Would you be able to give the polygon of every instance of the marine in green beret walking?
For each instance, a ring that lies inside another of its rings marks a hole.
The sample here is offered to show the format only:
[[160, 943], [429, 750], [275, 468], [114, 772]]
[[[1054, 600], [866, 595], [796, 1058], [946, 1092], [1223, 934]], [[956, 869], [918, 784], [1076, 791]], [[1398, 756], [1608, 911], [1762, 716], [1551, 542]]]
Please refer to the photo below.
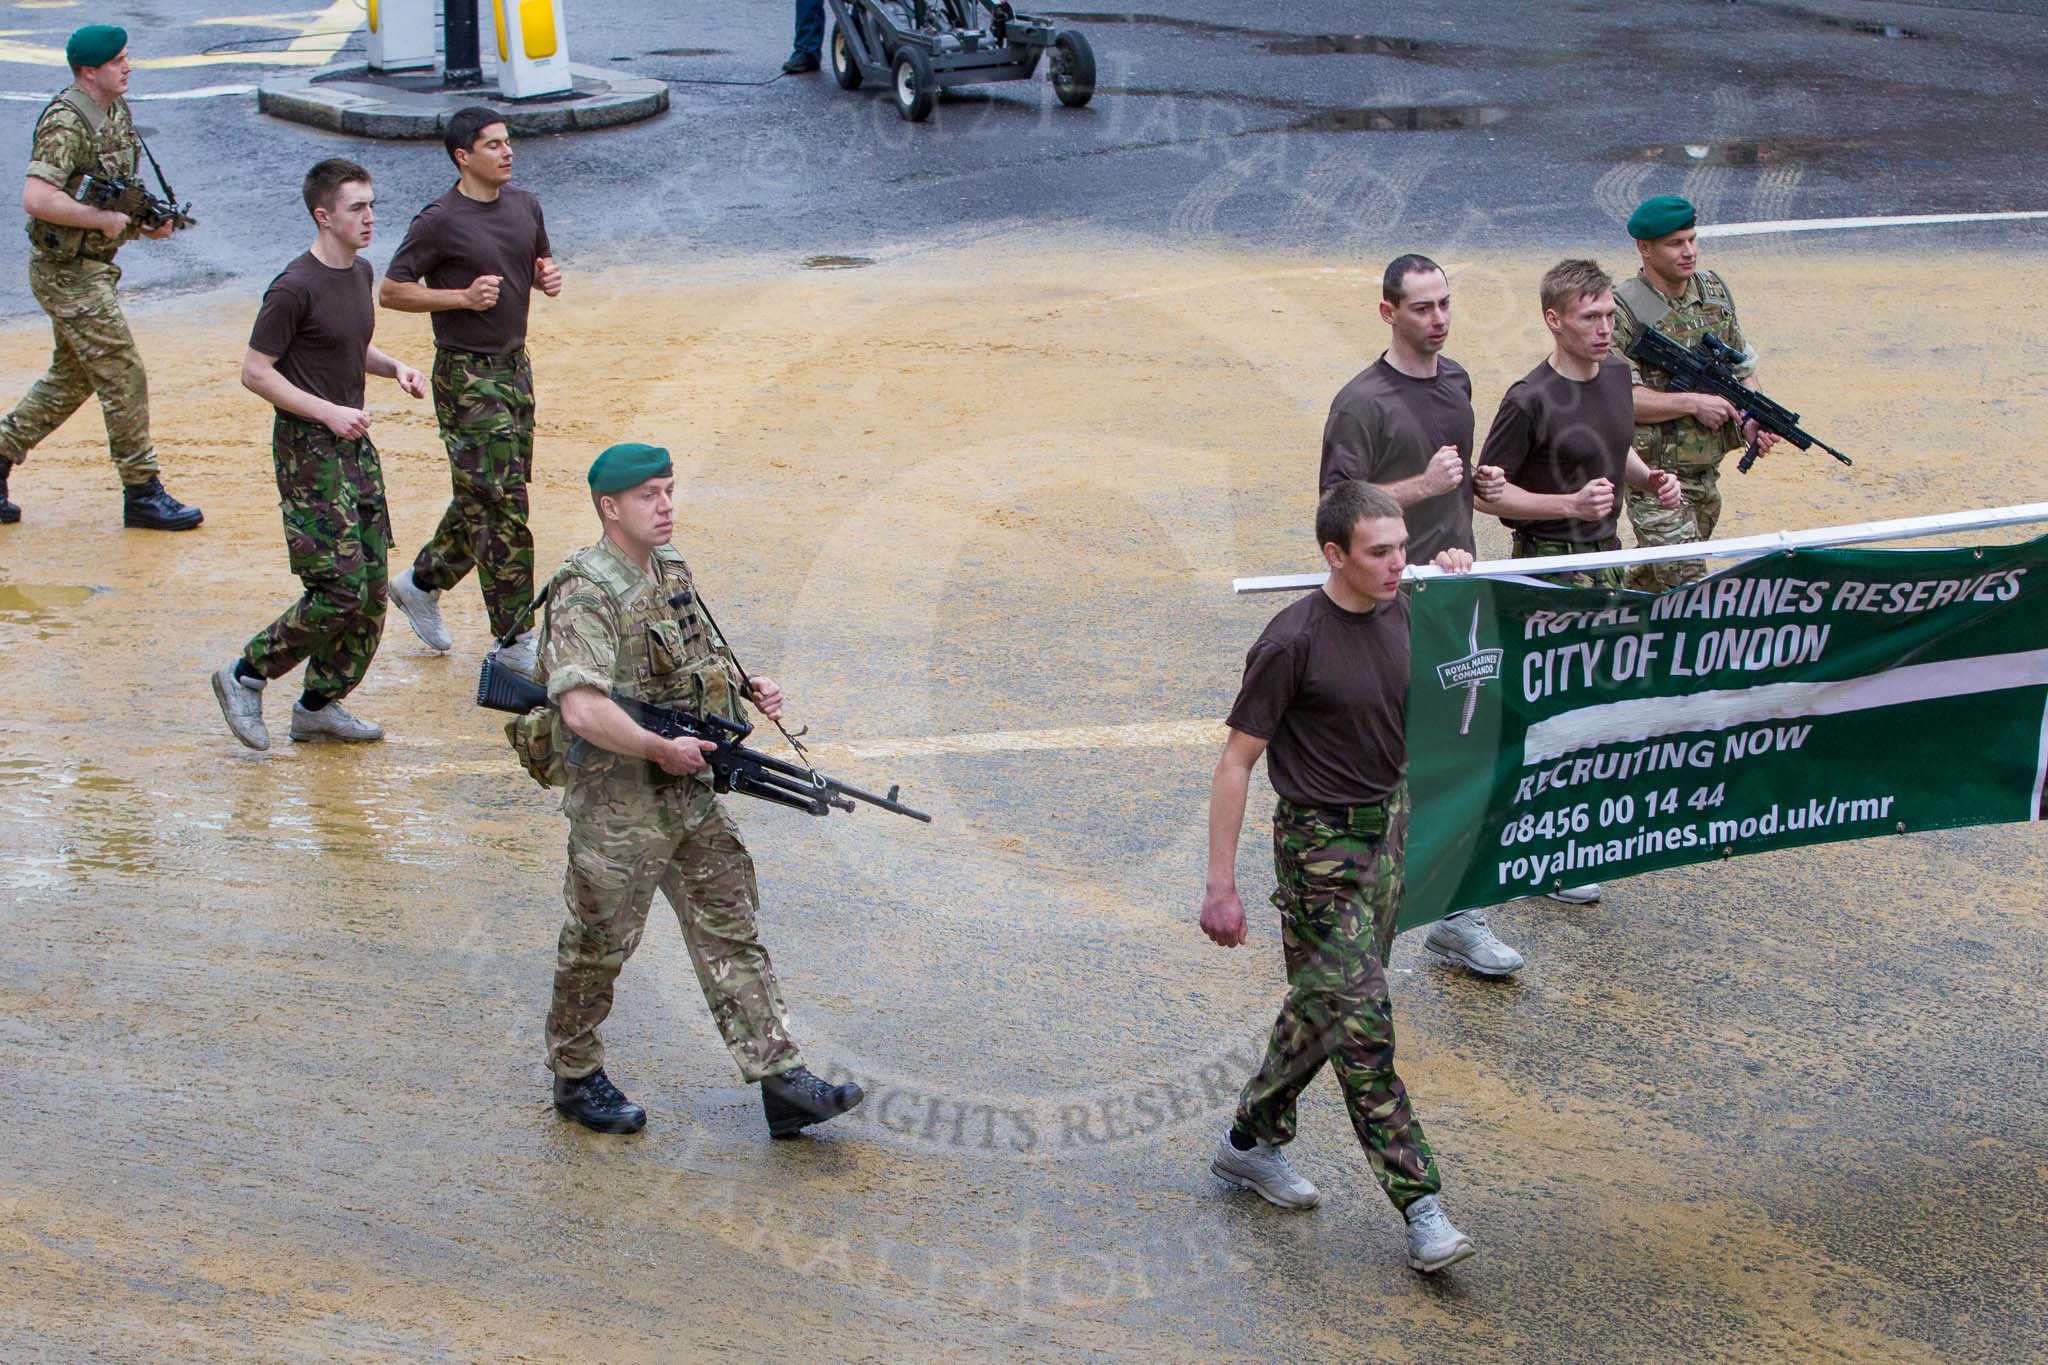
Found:
[[87, 176], [134, 176], [140, 147], [125, 100], [130, 74], [125, 29], [91, 24], [72, 33], [65, 50], [74, 81], [45, 108], [36, 124], [23, 198], [30, 244], [29, 280], [32, 294], [53, 322], [54, 352], [49, 370], [0, 423], [0, 522], [18, 522], [22, 513], [8, 497], [9, 476], [31, 450], [96, 393], [101, 403], [111, 456], [124, 488], [123, 522], [127, 527], [176, 531], [193, 529], [203, 521], [201, 510], [181, 503], [164, 491], [150, 433], [146, 376], [115, 291], [122, 272], [113, 259], [121, 246], [139, 235], [162, 241], [175, 229], [168, 223], [146, 230], [118, 211], [81, 204], [72, 194]]
[[741, 694], [771, 720], [782, 712], [781, 689], [767, 677], [745, 678], [709, 624], [683, 558], [673, 549], [674, 479], [668, 451], [637, 443], [607, 448], [591, 466], [587, 482], [605, 534], [562, 566], [547, 589], [537, 669], [571, 749], [564, 809], [570, 820], [565, 898], [569, 917], [561, 933], [545, 1040], [556, 1109], [597, 1132], [636, 1133], [647, 1116], [607, 1079], [599, 1027], [610, 1012], [615, 979], [641, 939], [654, 892], [660, 890], [676, 911], [705, 1001], [743, 1077], [760, 1085], [770, 1135], [780, 1138], [854, 1108], [865, 1096], [856, 1084], [830, 1085], [809, 1071], [792, 1037], [774, 969], [757, 933], [758, 891], [753, 864], [736, 826], [713, 790], [702, 741], [664, 738], [639, 727], [611, 698], [613, 689], [638, 701], [737, 717]]
[[[1744, 447], [1756, 430], [1727, 400], [1716, 395], [1671, 391], [1667, 374], [1629, 359], [1636, 424], [1634, 447], [1648, 467], [1676, 475], [1683, 495], [1677, 507], [1665, 508], [1648, 492], [1630, 490], [1625, 504], [1639, 547], [1691, 543], [1711, 540], [1722, 509], [1718, 467], [1730, 450]], [[1716, 272], [1699, 267], [1695, 206], [1679, 196], [1661, 195], [1643, 201], [1626, 226], [1639, 251], [1640, 271], [1615, 287], [1616, 323], [1613, 351], [1624, 357], [1644, 328], [1652, 326], [1688, 349], [1708, 333], [1748, 354], [1731, 290]], [[1705, 576], [1705, 561], [1693, 560], [1631, 567], [1625, 585], [1641, 591], [1661, 591]], [[1776, 444], [1777, 437], [1763, 432], [1758, 441], [1764, 451]], [[1754, 355], [1742, 378], [1754, 385]]]

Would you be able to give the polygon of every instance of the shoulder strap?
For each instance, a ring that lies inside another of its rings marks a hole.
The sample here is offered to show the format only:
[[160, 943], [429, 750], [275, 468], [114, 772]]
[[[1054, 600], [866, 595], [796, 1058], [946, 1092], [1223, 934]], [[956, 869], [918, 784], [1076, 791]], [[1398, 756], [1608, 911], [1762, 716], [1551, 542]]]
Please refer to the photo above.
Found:
[[1701, 269], [1695, 272], [1695, 277], [1699, 282], [1703, 298], [1726, 306], [1732, 309], [1734, 305], [1732, 294], [1725, 282], [1715, 271]]
[[1627, 308], [1632, 318], [1642, 327], [1656, 327], [1673, 309], [1665, 298], [1638, 275], [1617, 283], [1614, 291], [1617, 301]]

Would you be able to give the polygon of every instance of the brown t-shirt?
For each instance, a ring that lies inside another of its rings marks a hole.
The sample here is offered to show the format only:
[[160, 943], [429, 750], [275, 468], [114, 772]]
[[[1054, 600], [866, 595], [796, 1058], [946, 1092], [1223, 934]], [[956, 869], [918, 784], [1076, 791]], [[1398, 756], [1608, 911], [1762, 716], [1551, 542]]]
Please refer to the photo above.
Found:
[[299, 388], [323, 400], [352, 408], [363, 407], [365, 392], [365, 354], [374, 334], [373, 267], [359, 255], [349, 267], [338, 269], [326, 265], [309, 251], [291, 262], [266, 290], [248, 343], [259, 354], [277, 358], [277, 372]]
[[1582, 382], [1565, 378], [1545, 360], [1506, 392], [1481, 451], [1480, 463], [1501, 467], [1509, 482], [1529, 493], [1573, 494], [1598, 477], [1613, 481], [1616, 508], [1598, 523], [1571, 519], [1503, 521], [1531, 537], [1580, 545], [1596, 545], [1614, 537], [1625, 485], [1626, 463], [1636, 427], [1628, 362], [1612, 353], [1603, 360], [1594, 379]]
[[1408, 606], [1404, 597], [1365, 613], [1346, 612], [1319, 587], [1275, 616], [1249, 651], [1242, 685], [1227, 722], [1231, 728], [1267, 741], [1268, 775], [1278, 795], [1297, 804], [1336, 806], [1374, 804], [1389, 795], [1402, 779], [1406, 760], [1404, 729], [1410, 658]]
[[1440, 356], [1435, 377], [1416, 380], [1391, 366], [1384, 355], [1339, 391], [1331, 406], [1323, 438], [1319, 493], [1348, 478], [1383, 485], [1421, 475], [1438, 448], [1454, 445], [1465, 462], [1466, 472], [1461, 487], [1405, 508], [1409, 561], [1426, 564], [1445, 548], [1473, 551], [1471, 455], [1475, 424], [1468, 373], [1454, 362]]
[[431, 313], [436, 346], [445, 349], [493, 355], [504, 355], [523, 347], [537, 258], [552, 255], [539, 202], [534, 195], [508, 185], [489, 203], [469, 199], [457, 185], [419, 212], [387, 269], [386, 278], [404, 283], [421, 282], [433, 289], [465, 289], [481, 275], [499, 275], [503, 279], [496, 304], [490, 310], [448, 309]]

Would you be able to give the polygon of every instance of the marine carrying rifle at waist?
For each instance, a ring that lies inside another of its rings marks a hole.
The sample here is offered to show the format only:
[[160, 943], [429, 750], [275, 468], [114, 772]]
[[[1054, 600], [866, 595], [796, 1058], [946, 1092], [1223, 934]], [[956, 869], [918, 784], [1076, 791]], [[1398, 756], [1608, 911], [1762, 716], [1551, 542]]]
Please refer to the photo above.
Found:
[[[704, 753], [717, 792], [734, 792], [798, 809], [814, 816], [827, 816], [834, 807], [851, 813], [858, 801], [929, 824], [932, 816], [903, 805], [896, 799], [900, 788], [894, 784], [883, 797], [746, 747], [743, 742], [753, 731], [751, 723], [645, 703], [612, 689], [609, 697], [640, 727], [665, 738], [691, 738], [716, 745]], [[546, 688], [487, 657], [479, 682], [478, 705], [520, 716], [548, 704]]]
[[[1626, 353], [1639, 364], [1668, 374], [1670, 391], [1711, 394], [1729, 402], [1746, 421], [1754, 421], [1759, 432], [1768, 432], [1804, 451], [1817, 445], [1845, 465], [1853, 465], [1851, 458], [1798, 426], [1801, 417], [1743, 382], [1738, 373], [1750, 358], [1710, 333], [1702, 336], [1694, 348], [1688, 349], [1653, 326], [1643, 328]], [[1746, 474], [1760, 454], [1758, 439], [1753, 436], [1736, 468]]]

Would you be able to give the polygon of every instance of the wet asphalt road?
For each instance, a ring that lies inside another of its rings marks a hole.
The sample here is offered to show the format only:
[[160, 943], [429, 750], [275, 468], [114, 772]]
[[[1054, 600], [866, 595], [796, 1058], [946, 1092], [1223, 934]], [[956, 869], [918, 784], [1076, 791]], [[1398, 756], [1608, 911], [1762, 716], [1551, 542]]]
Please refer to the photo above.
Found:
[[[1393, 961], [1405, 1063], [1483, 1256], [1440, 1282], [1416, 1283], [1327, 1082], [1307, 1097], [1297, 1159], [1331, 1199], [1294, 1218], [1217, 1187], [1206, 1154], [1280, 987], [1276, 931], [1225, 958], [1189, 927], [1210, 750], [1200, 747], [874, 757], [829, 748], [830, 767], [932, 800], [939, 826], [738, 811], [763, 864], [767, 933], [817, 1060], [869, 1081], [871, 1104], [810, 1142], [770, 1146], [705, 1017], [666, 911], [657, 908], [611, 1027], [620, 1075], [657, 1119], [624, 1145], [566, 1129], [547, 1112], [535, 1041], [558, 905], [560, 823], [464, 695], [478, 629], [466, 586], [458, 658], [427, 659], [395, 618], [362, 704], [394, 728], [377, 751], [242, 753], [220, 735], [201, 677], [287, 591], [253, 402], [233, 389], [234, 312], [306, 238], [296, 178], [319, 155], [369, 158], [389, 207], [376, 260], [449, 173], [436, 147], [361, 145], [267, 120], [234, 96], [136, 106], [203, 231], [127, 252], [169, 450], [210, 511], [191, 543], [108, 531], [93, 432], [31, 470], [32, 519], [0, 546], [0, 826], [11, 950], [0, 973], [0, 1057], [17, 1104], [0, 1176], [0, 1359], [856, 1359], [2041, 1359], [2048, 1328], [2041, 830], [2003, 827], [1769, 855], [1631, 879], [1594, 911], [1523, 902], [1496, 921], [1533, 964], [1512, 986], [1441, 970], [1407, 937]], [[741, 650], [773, 660], [831, 742], [1215, 716], [1271, 599], [1230, 599], [1229, 574], [1301, 568], [1300, 504], [1319, 403], [1373, 337], [1318, 271], [1403, 233], [1477, 259], [1491, 240], [1538, 248], [1618, 245], [1615, 218], [1637, 194], [1680, 188], [1732, 218], [2040, 208], [2042, 12], [1924, 5], [1275, 6], [1257, 24], [1207, 3], [1156, 21], [1095, 27], [1109, 91], [1080, 115], [1031, 86], [946, 103], [926, 128], [816, 78], [746, 89], [677, 84], [665, 119], [603, 136], [532, 140], [521, 151], [580, 292], [543, 316], [549, 460], [536, 517], [546, 554], [587, 534], [570, 459], [632, 414], [702, 475], [689, 552], [715, 573]], [[1998, 321], [1983, 253], [1932, 330], [1889, 289], [1866, 329], [1856, 280], [1811, 287], [1828, 332], [1829, 415], [1902, 432], [1852, 478], [1772, 471], [1730, 514], [1740, 530], [1924, 511], [1914, 456], [1931, 452], [1941, 506], [2048, 497], [2028, 451], [2048, 412], [2035, 311]], [[578, 58], [683, 79], [766, 79], [784, 52], [780, 7], [639, 6], [571, 32]], [[380, 407], [402, 539], [428, 527], [445, 490], [427, 417]], [[1286, 131], [1324, 112], [1417, 106], [1503, 109], [1482, 127], [1411, 133]], [[1213, 300], [1152, 268], [1057, 256], [1061, 234], [1198, 249]], [[2039, 247], [2039, 226], [1817, 239], [1912, 254], [1916, 288], [1955, 245]], [[278, 30], [190, 24], [216, 7], [134, 4], [116, 16], [185, 50]], [[1460, 341], [1496, 394], [1529, 320], [1502, 301]], [[1967, 402], [1863, 363], [1870, 343], [1984, 384]], [[1298, 55], [1261, 46], [1359, 32], [1428, 44], [1412, 52]], [[138, 92], [260, 80], [263, 69], [233, 65], [138, 73]], [[882, 268], [830, 277], [793, 268], [812, 252], [878, 255]], [[1255, 812], [1239, 865], [1253, 913], [1269, 872]], [[764, 255], [790, 264], [727, 287], [712, 262]], [[1770, 245], [1740, 263], [1789, 291], [1799, 271]], [[37, 330], [18, 271], [0, 272], [0, 310]], [[1711, 74], [1680, 98], [1661, 73], [1691, 51]], [[68, 28], [72, 10], [20, 10], [10, 23]], [[1971, 461], [1996, 446], [1999, 476], [1980, 496]], [[48, 69], [14, 63], [7, 89], [40, 89]], [[18, 147], [35, 105], [0, 108]], [[672, 264], [700, 278], [634, 295]], [[1812, 16], [1906, 26], [1894, 39]]]
[[[1427, 8], [1296, 2], [1265, 7], [1253, 25], [1239, 6], [1201, 0], [1160, 15], [1091, 5], [1066, 10], [1097, 47], [1101, 93], [1086, 111], [1063, 110], [1042, 81], [975, 88], [944, 100], [928, 126], [902, 124], [884, 94], [839, 92], [829, 75], [773, 80], [789, 39], [780, 5], [607, 5], [602, 25], [571, 8], [573, 57], [671, 81], [671, 112], [628, 130], [528, 140], [518, 175], [543, 195], [563, 259], [587, 266], [627, 260], [657, 266], [712, 252], [841, 252], [965, 244], [1020, 224], [1092, 226], [1174, 242], [1339, 251], [1398, 231], [1434, 249], [1613, 240], [1630, 206], [1646, 193], [1685, 191], [1712, 221], [2039, 208], [2038, 150], [2048, 139], [2046, 6], [1830, 3], [1497, 4], [1460, 0]], [[434, 145], [368, 145], [267, 119], [247, 95], [136, 105], [181, 195], [193, 200], [202, 231], [125, 254], [131, 288], [144, 297], [222, 287], [258, 288], [307, 235], [296, 183], [315, 158], [362, 155], [380, 178], [385, 260], [413, 210], [446, 187], [449, 166]], [[231, 23], [227, 5], [135, 0], [106, 12], [131, 28], [136, 54], [278, 49], [294, 32], [275, 21]], [[137, 73], [136, 94], [261, 81], [281, 69], [229, 63]], [[82, 10], [18, 10], [24, 41], [56, 45]], [[0, 60], [0, 83], [23, 95], [61, 84], [60, 70]], [[37, 105], [0, 104], [0, 146], [25, 146]], [[17, 273], [0, 271], [0, 314], [33, 309]], [[2029, 239], [2023, 230], [1984, 228], [1982, 240]], [[1424, 124], [1421, 131], [1370, 131], [1387, 120]], [[336, 60], [361, 59], [358, 30]]]

